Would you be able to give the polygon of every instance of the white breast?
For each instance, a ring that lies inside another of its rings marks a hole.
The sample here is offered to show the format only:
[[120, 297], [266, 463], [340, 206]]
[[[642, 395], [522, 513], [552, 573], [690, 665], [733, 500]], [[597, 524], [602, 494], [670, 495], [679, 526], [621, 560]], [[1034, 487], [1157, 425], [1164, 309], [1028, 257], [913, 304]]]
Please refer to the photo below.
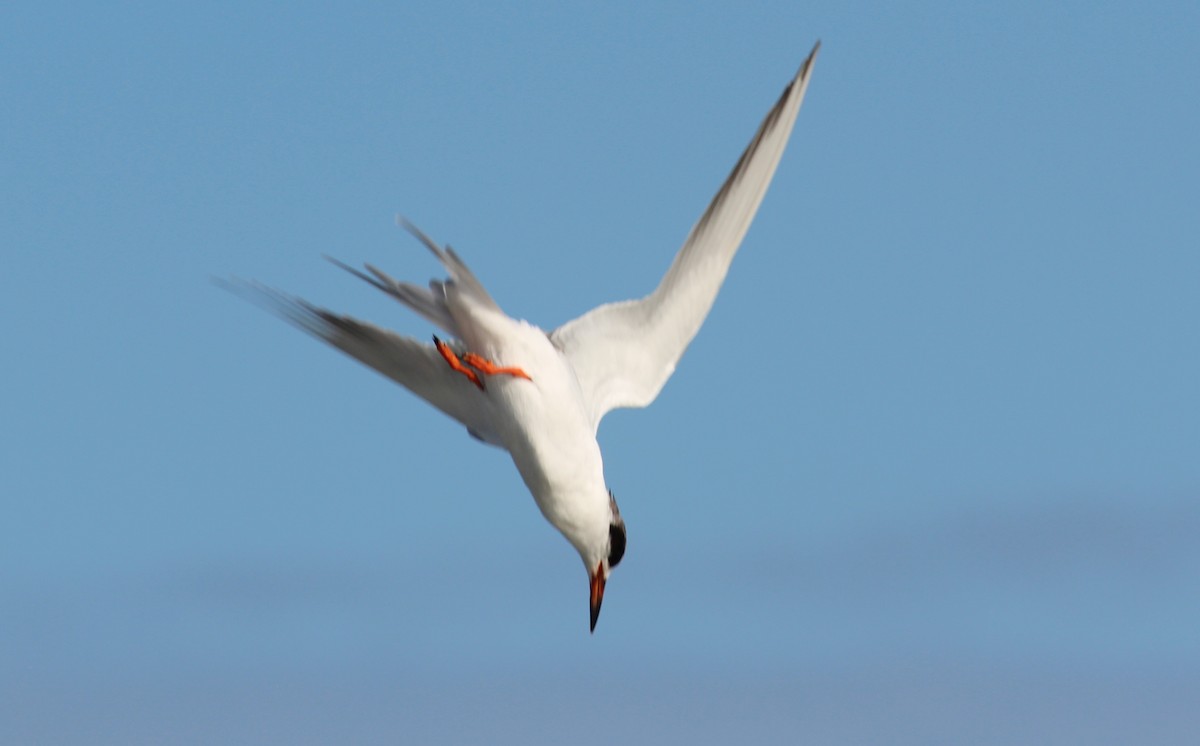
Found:
[[544, 516], [572, 542], [588, 527], [607, 523], [609, 508], [600, 450], [572, 368], [541, 328], [505, 317], [486, 321], [489, 340], [478, 339], [488, 348], [485, 354], [500, 365], [520, 367], [531, 376], [531, 381], [503, 376], [490, 377], [487, 382], [497, 431]]

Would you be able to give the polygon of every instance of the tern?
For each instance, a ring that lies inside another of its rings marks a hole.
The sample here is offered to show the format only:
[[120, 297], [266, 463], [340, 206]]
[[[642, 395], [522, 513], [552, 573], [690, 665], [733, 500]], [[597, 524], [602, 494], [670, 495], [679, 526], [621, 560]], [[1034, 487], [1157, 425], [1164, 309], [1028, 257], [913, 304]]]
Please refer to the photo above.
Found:
[[609, 576], [625, 554], [627, 533], [614, 496], [607, 486], [596, 432], [604, 414], [616, 408], [642, 408], [654, 401], [706, 317], [775, 172], [796, 120], [820, 46], [818, 42], [766, 117], [723, 185], [689, 234], [657, 288], [644, 298], [602, 305], [550, 332], [507, 315], [452, 248], [440, 246], [407, 220], [400, 223], [438, 258], [448, 276], [422, 287], [398, 281], [369, 263], [361, 271], [332, 259], [335, 264], [390, 295], [432, 323], [447, 336], [426, 343], [323, 308], [257, 283], [234, 281], [228, 286], [269, 308], [294, 325], [397, 382], [466, 427], [469, 436], [507, 451], [545, 518], [568, 540], [583, 560], [589, 581], [590, 631], [594, 633]]

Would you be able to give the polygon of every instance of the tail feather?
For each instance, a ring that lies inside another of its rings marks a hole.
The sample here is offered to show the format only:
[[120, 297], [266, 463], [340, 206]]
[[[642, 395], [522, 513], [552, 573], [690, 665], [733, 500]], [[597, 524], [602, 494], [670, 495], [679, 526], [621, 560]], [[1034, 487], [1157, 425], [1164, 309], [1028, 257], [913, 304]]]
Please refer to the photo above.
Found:
[[468, 295], [474, 300], [496, 311], [501, 311], [500, 307], [454, 250], [448, 246], [443, 249], [412, 223], [402, 217], [398, 217], [399, 225], [424, 244], [440, 261], [460, 290]]
[[456, 324], [445, 303], [444, 294], [439, 293], [407, 283], [400, 283], [397, 288], [396, 297], [429, 321], [455, 337], [462, 338]]
[[476, 302], [498, 311], [499, 307], [459, 256], [448, 246], [443, 249], [418, 228], [400, 217], [400, 225], [425, 245], [441, 263], [450, 276], [448, 280], [431, 280], [427, 289], [405, 282], [400, 282], [371, 263], [364, 264], [365, 272], [350, 266], [332, 257], [324, 257], [330, 262], [396, 299], [441, 329], [457, 338], [461, 335], [446, 302], [446, 287], [452, 285]]

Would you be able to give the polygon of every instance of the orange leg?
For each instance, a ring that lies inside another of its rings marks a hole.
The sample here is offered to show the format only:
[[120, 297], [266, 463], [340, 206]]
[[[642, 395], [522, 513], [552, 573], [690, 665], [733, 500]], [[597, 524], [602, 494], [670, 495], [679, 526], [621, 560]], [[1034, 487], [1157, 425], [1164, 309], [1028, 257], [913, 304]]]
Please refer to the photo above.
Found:
[[528, 380], [532, 380], [530, 376], [524, 372], [521, 368], [513, 367], [501, 367], [490, 361], [474, 353], [465, 353], [462, 357], [462, 362], [471, 367], [486, 375], [492, 375], [503, 374], [521, 378]]
[[459, 358], [449, 346], [435, 335], [433, 338], [436, 349], [441, 355], [452, 369], [464, 375], [481, 390], [484, 390], [484, 383], [476, 372], [462, 363]]

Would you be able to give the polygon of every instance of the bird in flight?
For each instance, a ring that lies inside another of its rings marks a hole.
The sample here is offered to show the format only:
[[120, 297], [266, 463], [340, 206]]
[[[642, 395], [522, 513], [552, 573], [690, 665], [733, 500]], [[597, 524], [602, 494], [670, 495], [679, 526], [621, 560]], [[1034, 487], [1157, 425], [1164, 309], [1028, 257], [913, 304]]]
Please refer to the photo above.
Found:
[[731, 263], [769, 185], [790, 136], [819, 48], [817, 44], [769, 113], [711, 203], [692, 230], [656, 289], [644, 298], [602, 305], [550, 332], [506, 314], [452, 248], [440, 246], [409, 222], [401, 223], [441, 261], [448, 277], [423, 287], [398, 281], [369, 263], [363, 271], [332, 261], [410, 308], [445, 333], [429, 344], [326, 309], [258, 284], [233, 281], [227, 286], [267, 307], [292, 324], [399, 383], [466, 427], [472, 438], [507, 450], [544, 517], [571, 543], [581, 557], [589, 578], [590, 631], [594, 631], [610, 573], [624, 557], [627, 529], [606, 482], [596, 433], [602, 417], [613, 408], [648, 406], [655, 398], [708, 314]]

